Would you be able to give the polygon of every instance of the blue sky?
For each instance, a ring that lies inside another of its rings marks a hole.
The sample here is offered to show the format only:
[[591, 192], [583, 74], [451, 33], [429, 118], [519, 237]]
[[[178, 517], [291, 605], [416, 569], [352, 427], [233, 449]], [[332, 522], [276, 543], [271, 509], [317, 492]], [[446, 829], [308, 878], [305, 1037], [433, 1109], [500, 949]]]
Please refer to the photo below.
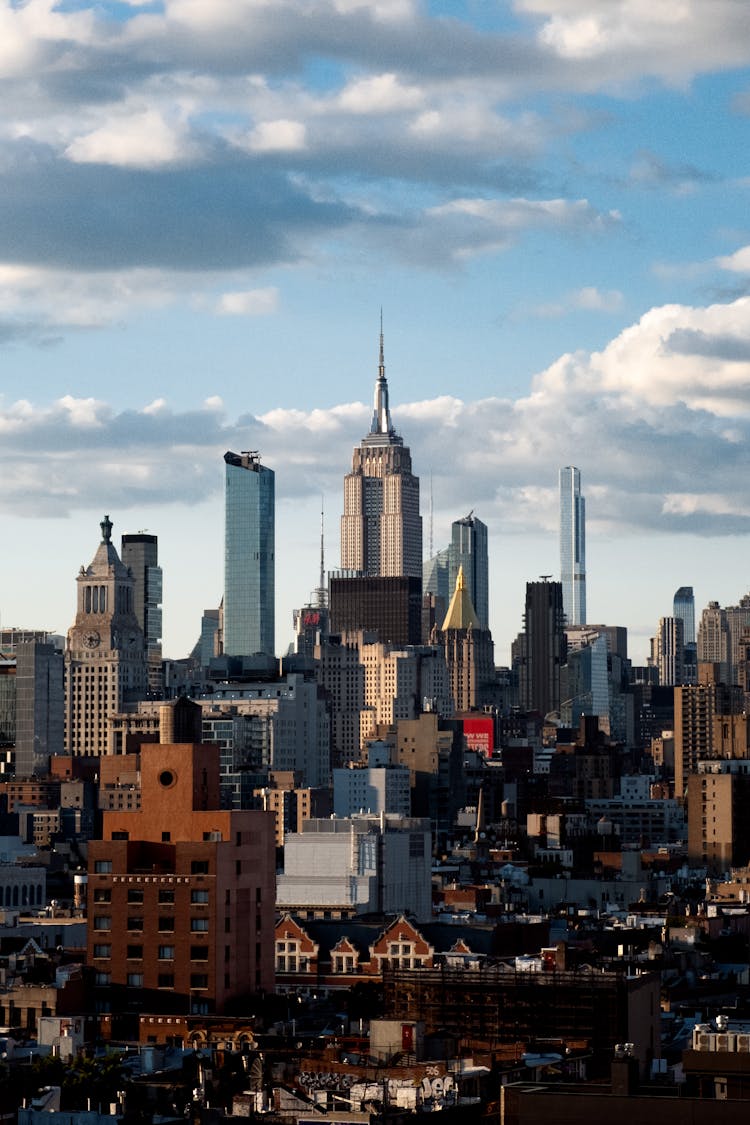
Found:
[[557, 571], [557, 468], [578, 464], [588, 502], [588, 619], [627, 625], [638, 662], [678, 586], [694, 585], [698, 612], [710, 599], [733, 605], [747, 590], [750, 279], [750, 47], [746, 5], [736, 0], [467, 0], [181, 0], [105, 3], [0, 0], [0, 618], [2, 624], [66, 630], [74, 614], [75, 574], [95, 553], [101, 516], [108, 511], [119, 534], [145, 528], [159, 535], [165, 578], [165, 652], [181, 657], [197, 638], [201, 609], [218, 604], [222, 588], [224, 450], [256, 447], [277, 475], [277, 646], [291, 640], [291, 610], [317, 585], [319, 505], [324, 496], [328, 563], [337, 565], [343, 476], [368, 421], [382, 305], [392, 414], [421, 476], [427, 549], [429, 479], [432, 475], [434, 546], [445, 544], [451, 520], [473, 509], [491, 528], [491, 621], [500, 662], [521, 625], [525, 580]]

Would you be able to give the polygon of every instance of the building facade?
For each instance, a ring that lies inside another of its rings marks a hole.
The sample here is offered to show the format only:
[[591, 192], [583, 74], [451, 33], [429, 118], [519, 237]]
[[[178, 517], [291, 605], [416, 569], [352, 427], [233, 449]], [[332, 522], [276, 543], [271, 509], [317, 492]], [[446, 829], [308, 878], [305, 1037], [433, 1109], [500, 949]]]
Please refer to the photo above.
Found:
[[341, 569], [371, 576], [394, 577], [409, 576], [422, 579], [422, 522], [419, 510], [419, 479], [412, 472], [410, 451], [393, 427], [390, 416], [381, 327], [380, 340], [379, 371], [375, 386], [374, 409], [370, 430], [353, 452], [352, 471], [344, 479], [344, 510], [341, 520]]
[[162, 662], [162, 611], [163, 579], [162, 570], [158, 564], [158, 536], [142, 532], [123, 535], [121, 539], [121, 558], [124, 565], [130, 569], [134, 582], [134, 611], [144, 635], [146, 646], [149, 691], [157, 697], [162, 695], [163, 689]]
[[489, 631], [489, 588], [488, 527], [471, 512], [467, 516], [452, 522], [451, 543], [449, 554], [448, 597], [452, 596], [455, 590], [459, 572], [462, 571], [464, 584], [469, 594], [481, 628]]
[[102, 839], [89, 843], [88, 920], [87, 962], [94, 967], [98, 1011], [138, 1014], [143, 1011], [207, 1014], [221, 1014], [232, 1000], [273, 987], [274, 861], [274, 818], [263, 811], [222, 812], [219, 806], [219, 748], [196, 744], [158, 744], [141, 748], [142, 801], [140, 810], [105, 812]]
[[225, 554], [223, 620], [223, 650], [226, 655], [241, 656], [263, 653], [273, 656], [275, 651], [275, 473], [261, 463], [257, 452], [227, 453], [225, 457]]
[[144, 636], [135, 614], [134, 601], [134, 581], [111, 541], [112, 523], [106, 515], [101, 523], [102, 538], [93, 560], [87, 568], [81, 567], [77, 580], [77, 610], [75, 622], [68, 632], [64, 663], [65, 687], [65, 749], [68, 754], [100, 756], [107, 753], [109, 715], [123, 711], [145, 697], [147, 690], [147, 668]]
[[20, 643], [16, 650], [17, 669], [16, 754], [16, 777], [46, 775], [49, 771], [49, 760], [52, 755], [62, 755], [64, 746], [64, 701], [63, 652], [51, 644], [33, 641]]
[[580, 470], [569, 465], [559, 471], [560, 507], [560, 566], [563, 591], [563, 607], [567, 624], [576, 625], [586, 624], [585, 514], [585, 500], [581, 492]]

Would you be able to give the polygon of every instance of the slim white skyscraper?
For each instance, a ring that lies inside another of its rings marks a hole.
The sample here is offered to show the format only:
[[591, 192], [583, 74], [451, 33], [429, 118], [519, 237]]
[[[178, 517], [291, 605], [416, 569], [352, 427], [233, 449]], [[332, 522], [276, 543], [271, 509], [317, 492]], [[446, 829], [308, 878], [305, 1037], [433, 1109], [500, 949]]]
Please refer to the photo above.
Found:
[[581, 625], [586, 623], [585, 523], [585, 501], [581, 491], [580, 469], [570, 466], [561, 469], [559, 475], [560, 501], [560, 564], [563, 595], [563, 609], [567, 625]]

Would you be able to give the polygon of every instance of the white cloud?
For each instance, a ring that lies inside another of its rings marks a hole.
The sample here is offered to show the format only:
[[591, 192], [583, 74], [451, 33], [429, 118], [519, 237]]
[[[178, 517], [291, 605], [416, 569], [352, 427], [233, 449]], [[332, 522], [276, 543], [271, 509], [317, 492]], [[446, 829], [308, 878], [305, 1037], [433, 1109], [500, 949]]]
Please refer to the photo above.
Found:
[[122, 167], [153, 168], [182, 162], [192, 158], [197, 154], [183, 126], [170, 123], [156, 110], [142, 109], [118, 118], [75, 139], [65, 148], [65, 155], [74, 162], [108, 164]]
[[386, 73], [363, 79], [359, 79], [345, 86], [338, 96], [338, 103], [341, 109], [356, 114], [391, 113], [415, 108], [423, 102], [425, 95], [418, 87], [403, 84], [397, 75], [392, 73]]
[[730, 255], [720, 257], [716, 259], [716, 264], [721, 268], [730, 272], [739, 273], [750, 273], [750, 246], [744, 246]]
[[222, 295], [217, 304], [217, 310], [220, 315], [243, 316], [263, 316], [273, 314], [278, 310], [279, 300], [278, 288], [268, 287], [253, 290], [229, 292]]
[[299, 121], [284, 119], [261, 122], [252, 129], [246, 140], [247, 148], [251, 151], [260, 153], [289, 152], [296, 152], [304, 150], [307, 145], [305, 124]]

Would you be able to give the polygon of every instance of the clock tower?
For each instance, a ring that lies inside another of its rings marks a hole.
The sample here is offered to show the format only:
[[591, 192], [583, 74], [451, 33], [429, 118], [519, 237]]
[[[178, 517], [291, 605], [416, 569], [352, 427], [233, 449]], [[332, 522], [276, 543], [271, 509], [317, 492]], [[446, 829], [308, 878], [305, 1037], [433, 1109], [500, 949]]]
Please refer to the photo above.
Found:
[[107, 515], [101, 523], [102, 539], [88, 568], [82, 566], [77, 577], [77, 611], [74, 624], [68, 631], [65, 658], [65, 738], [66, 752], [73, 755], [101, 756], [107, 753], [109, 716], [144, 698], [147, 691], [147, 666], [144, 636], [134, 611], [134, 580], [129, 570], [121, 561], [111, 541], [112, 523]]

